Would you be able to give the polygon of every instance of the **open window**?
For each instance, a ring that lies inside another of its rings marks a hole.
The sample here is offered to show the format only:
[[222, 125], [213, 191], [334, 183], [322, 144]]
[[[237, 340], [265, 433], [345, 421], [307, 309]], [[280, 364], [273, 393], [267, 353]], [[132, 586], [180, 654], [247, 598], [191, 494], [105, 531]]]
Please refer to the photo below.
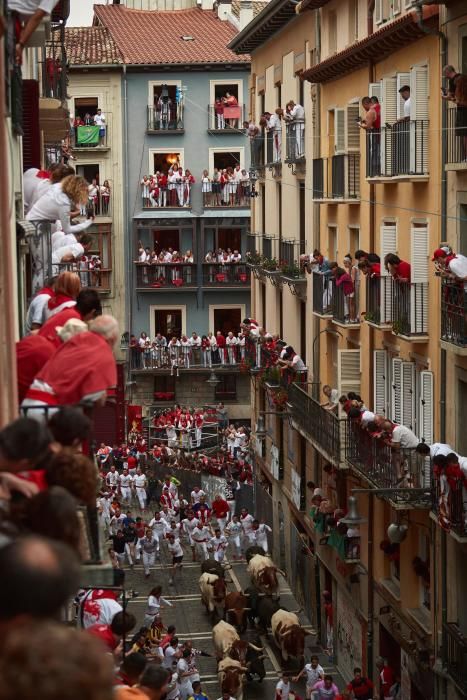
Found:
[[149, 131], [156, 131], [161, 133], [174, 130], [183, 131], [184, 127], [184, 92], [180, 81], [149, 82], [148, 107], [148, 122], [147, 127]]
[[86, 123], [90, 119], [90, 123], [94, 124], [93, 118], [97, 111], [98, 107], [98, 97], [83, 97], [81, 98], [75, 98], [74, 103], [74, 119], [78, 116]]
[[214, 308], [214, 332], [220, 331], [225, 335], [231, 331], [235, 333], [239, 331], [242, 318], [242, 309], [238, 308]]
[[177, 164], [182, 165], [181, 152], [165, 151], [152, 152], [152, 158], [151, 162], [152, 166], [152, 174], [159, 172], [167, 174], [170, 168]]
[[208, 129], [213, 130], [219, 130], [231, 128], [236, 129], [241, 129], [244, 117], [243, 100], [243, 86], [242, 81], [211, 81], [210, 88], [210, 103], [208, 107], [209, 117]]
[[182, 313], [181, 309], [165, 309], [156, 309], [154, 312], [155, 332], [160, 333], [164, 336], [169, 339], [173, 336], [180, 338], [182, 334]]
[[91, 287], [101, 292], [111, 292], [112, 259], [111, 240], [112, 228], [110, 224], [95, 224], [86, 231], [86, 235], [91, 237], [91, 241], [87, 247], [84, 258], [79, 264], [79, 268], [78, 273], [80, 277], [82, 287]]

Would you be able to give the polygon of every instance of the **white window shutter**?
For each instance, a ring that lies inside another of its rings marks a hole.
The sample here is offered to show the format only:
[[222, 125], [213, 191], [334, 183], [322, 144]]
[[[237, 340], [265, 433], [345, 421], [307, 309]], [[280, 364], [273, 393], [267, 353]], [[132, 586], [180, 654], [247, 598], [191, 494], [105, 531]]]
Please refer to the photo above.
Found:
[[383, 221], [380, 227], [380, 247], [381, 269], [381, 275], [388, 275], [388, 273], [384, 266], [384, 259], [387, 254], [392, 253], [396, 253], [398, 248], [397, 247], [398, 243], [397, 236], [397, 226], [396, 222], [391, 222]]
[[424, 174], [428, 172], [428, 149], [429, 131], [428, 127], [429, 113], [429, 103], [428, 66], [413, 66], [410, 72], [410, 86], [411, 90], [410, 105], [410, 169], [412, 173], [420, 174]]
[[360, 133], [361, 129], [358, 125], [357, 121], [360, 115], [359, 103], [352, 103], [347, 106], [346, 113], [346, 121], [345, 144], [346, 152], [360, 152]]
[[395, 16], [399, 14], [401, 10], [401, 0], [392, 0], [392, 15]]
[[334, 125], [335, 147], [335, 153], [340, 154], [345, 152], [345, 109], [341, 108], [336, 108], [334, 111]]
[[382, 99], [382, 85], [381, 80], [377, 82], [369, 83], [369, 87], [368, 94], [369, 97], [377, 97], [380, 103]]
[[404, 117], [404, 101], [399, 93], [400, 88], [405, 85], [411, 86], [411, 74], [408, 72], [397, 73], [396, 79], [397, 85], [397, 119], [400, 119]]
[[374, 394], [373, 411], [378, 414], [387, 416], [387, 381], [388, 355], [386, 350], [374, 350], [373, 374]]
[[[397, 119], [397, 84], [396, 77], [382, 78], [381, 120], [382, 128], [387, 124], [393, 124]], [[381, 156], [381, 174], [391, 176], [392, 174], [392, 135], [391, 130], [386, 128], [381, 137], [381, 144], [380, 148]]]
[[433, 402], [434, 386], [434, 376], [432, 372], [428, 371], [420, 371], [420, 378], [419, 420], [420, 424], [418, 430], [419, 438], [429, 444], [433, 443], [433, 434], [434, 406]]
[[338, 387], [340, 395], [346, 394], [350, 391], [360, 394], [361, 381], [360, 364], [360, 350], [338, 350]]
[[392, 358], [392, 372], [391, 395], [391, 420], [401, 425], [402, 419], [402, 360], [398, 358]]
[[380, 24], [382, 22], [383, 18], [383, 0], [375, 0], [375, 22], [376, 24]]
[[401, 402], [402, 408], [401, 423], [413, 430], [415, 426], [415, 364], [412, 362], [402, 362], [402, 371]]
[[428, 331], [428, 285], [429, 265], [428, 242], [428, 228], [426, 224], [413, 224], [411, 230], [411, 277], [412, 283], [410, 291], [411, 296], [410, 303], [410, 313], [411, 333], [426, 334]]

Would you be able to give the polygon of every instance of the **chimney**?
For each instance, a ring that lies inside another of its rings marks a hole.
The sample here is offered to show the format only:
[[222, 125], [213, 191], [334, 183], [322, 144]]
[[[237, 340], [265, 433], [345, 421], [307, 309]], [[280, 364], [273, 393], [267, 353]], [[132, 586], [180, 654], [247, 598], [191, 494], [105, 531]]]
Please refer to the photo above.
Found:
[[218, 18], [225, 21], [231, 17], [232, 13], [232, 4], [231, 0], [217, 0], [217, 8]]
[[246, 26], [253, 18], [253, 7], [252, 0], [240, 0], [240, 31], [242, 31]]
[[213, 9], [213, 0], [197, 0], [197, 6], [199, 7], [203, 10], [208, 10], [212, 11]]

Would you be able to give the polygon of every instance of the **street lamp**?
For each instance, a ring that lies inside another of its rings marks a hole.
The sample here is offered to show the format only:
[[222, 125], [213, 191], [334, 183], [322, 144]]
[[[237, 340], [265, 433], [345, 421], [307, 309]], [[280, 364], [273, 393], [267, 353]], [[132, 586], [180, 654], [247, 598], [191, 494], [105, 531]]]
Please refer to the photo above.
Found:
[[354, 526], [362, 524], [368, 521], [367, 519], [359, 515], [358, 511], [357, 500], [356, 496], [350, 496], [348, 499], [348, 513], [344, 518], [340, 518], [339, 521], [340, 522], [350, 526]]
[[271, 411], [259, 411], [258, 416], [255, 433], [254, 434], [257, 439], [261, 440], [265, 439], [268, 434], [265, 427], [264, 415], [274, 415], [282, 417], [282, 418], [289, 417], [289, 413], [286, 411], [281, 411], [277, 412]]

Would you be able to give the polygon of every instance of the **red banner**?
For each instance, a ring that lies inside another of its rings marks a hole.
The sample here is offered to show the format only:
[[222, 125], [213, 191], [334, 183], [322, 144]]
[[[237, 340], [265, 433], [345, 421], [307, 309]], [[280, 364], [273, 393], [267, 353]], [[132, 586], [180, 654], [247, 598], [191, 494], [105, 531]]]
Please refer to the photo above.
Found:
[[127, 417], [128, 433], [136, 433], [141, 434], [143, 426], [142, 425], [142, 407], [137, 405], [127, 405]]

